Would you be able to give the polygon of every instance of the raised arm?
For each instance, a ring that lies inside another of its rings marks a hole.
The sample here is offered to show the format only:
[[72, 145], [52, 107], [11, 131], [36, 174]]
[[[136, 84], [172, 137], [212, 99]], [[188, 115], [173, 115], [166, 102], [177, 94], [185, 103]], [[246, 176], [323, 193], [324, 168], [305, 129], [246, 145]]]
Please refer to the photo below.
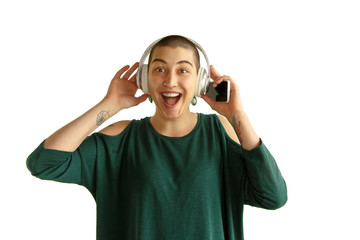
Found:
[[[226, 118], [222, 117], [219, 118], [228, 134], [235, 142], [240, 142], [242, 146], [241, 148], [233, 144], [228, 144], [228, 156], [230, 167], [227, 168], [231, 173], [225, 175], [229, 178], [228, 184], [234, 184], [233, 189], [243, 189], [244, 203], [250, 205], [267, 209], [275, 209], [279, 208], [285, 204], [287, 200], [287, 189], [285, 181], [282, 176], [274, 158], [260, 139], [253, 128], [245, 112], [241, 103], [239, 89], [235, 82], [228, 76], [222, 76], [211, 66], [211, 75], [214, 80], [216, 85], [225, 80], [229, 80], [231, 85], [230, 92], [230, 99], [229, 103], [224, 103], [216, 102], [204, 94], [203, 98], [211, 107]], [[233, 179], [240, 176], [244, 177], [240, 181]], [[247, 173], [241, 176], [241, 169], [242, 169]], [[234, 186], [240, 182], [243, 186]], [[241, 157], [244, 161], [239, 161]]]
[[[227, 118], [228, 122], [231, 123], [240, 142], [243, 148], [247, 150], [251, 150], [255, 148], [260, 145], [260, 140], [254, 129], [251, 124], [246, 114], [242, 105], [238, 86], [236, 84], [229, 76], [220, 75], [215, 68], [211, 65], [211, 76], [214, 81], [214, 88], [223, 81], [228, 80], [230, 81], [230, 99], [229, 103], [216, 102], [206, 95], [203, 95], [203, 99], [209, 104], [211, 108]], [[224, 125], [226, 129], [226, 124], [224, 124]]]
[[138, 104], [146, 100], [147, 96], [145, 94], [139, 97], [135, 97], [135, 94], [138, 88], [137, 88], [135, 76], [130, 77], [138, 67], [138, 63], [135, 63], [130, 69], [129, 66], [125, 66], [117, 72], [111, 82], [106, 95], [98, 104], [82, 115], [68, 124], [58, 130], [49, 137], [48, 137], [44, 143], [44, 147], [47, 149], [51, 149], [71, 152], [76, 150], [86, 137], [108, 119], [123, 109], [129, 108]]

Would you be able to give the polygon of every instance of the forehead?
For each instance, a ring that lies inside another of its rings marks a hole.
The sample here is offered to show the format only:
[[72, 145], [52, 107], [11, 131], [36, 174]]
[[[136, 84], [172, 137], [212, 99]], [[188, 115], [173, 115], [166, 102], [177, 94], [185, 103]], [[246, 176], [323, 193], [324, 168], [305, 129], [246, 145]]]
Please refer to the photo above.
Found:
[[195, 63], [195, 57], [193, 51], [190, 49], [179, 47], [161, 46], [159, 46], [155, 48], [153, 52], [151, 61], [154, 59], [161, 59], [165, 61], [170, 64], [171, 63], [177, 63], [177, 62], [185, 60], [190, 62]]

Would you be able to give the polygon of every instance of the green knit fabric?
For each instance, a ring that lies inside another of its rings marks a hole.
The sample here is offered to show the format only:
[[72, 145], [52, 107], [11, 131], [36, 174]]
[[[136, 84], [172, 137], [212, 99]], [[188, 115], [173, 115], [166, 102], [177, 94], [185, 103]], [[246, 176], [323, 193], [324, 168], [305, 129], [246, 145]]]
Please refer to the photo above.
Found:
[[122, 133], [116, 136], [110, 136], [99, 133], [95, 133], [86, 138], [76, 151], [72, 152], [45, 149], [42, 142], [27, 159], [27, 167], [34, 176], [44, 179], [83, 185], [91, 192], [97, 204], [97, 240], [208, 240], [236, 240], [243, 239], [243, 204], [269, 209], [276, 209], [284, 205], [287, 200], [286, 185], [274, 159], [264, 144], [250, 151], [244, 149], [230, 138], [216, 115], [198, 114], [198, 122], [192, 132], [183, 137], [167, 137], [160, 134], [152, 127], [149, 117], [139, 120], [133, 120]]

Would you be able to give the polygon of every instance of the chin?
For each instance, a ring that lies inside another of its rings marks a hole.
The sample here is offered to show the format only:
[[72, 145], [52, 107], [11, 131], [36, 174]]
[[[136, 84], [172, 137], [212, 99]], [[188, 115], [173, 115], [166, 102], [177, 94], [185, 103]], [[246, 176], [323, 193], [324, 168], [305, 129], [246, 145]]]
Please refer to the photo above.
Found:
[[185, 111], [180, 109], [174, 109], [168, 110], [170, 109], [165, 109], [161, 108], [163, 109], [159, 109], [159, 111], [163, 117], [164, 118], [170, 120], [175, 120], [179, 118], [184, 115]]
[[157, 107], [157, 112], [161, 114], [161, 116], [165, 119], [171, 120], [175, 120], [180, 118], [190, 112], [189, 107], [189, 103], [186, 108], [186, 106], [182, 104], [180, 104], [174, 108], [170, 108], [166, 107], [163, 103], [159, 103], [162, 105], [158, 106]]

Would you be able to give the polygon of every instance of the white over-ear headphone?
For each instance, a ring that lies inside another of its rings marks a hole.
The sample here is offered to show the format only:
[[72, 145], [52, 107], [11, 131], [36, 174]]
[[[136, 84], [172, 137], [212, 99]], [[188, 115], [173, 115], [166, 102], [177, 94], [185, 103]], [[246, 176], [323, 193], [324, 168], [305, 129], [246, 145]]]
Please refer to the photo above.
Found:
[[[186, 37], [184, 37], [195, 45], [197, 49], [199, 49], [202, 53], [207, 63], [207, 69], [200, 67], [198, 70], [197, 80], [195, 92], [195, 97], [200, 97], [205, 94], [208, 91], [210, 79], [210, 66], [208, 58], [204, 50], [198, 43], [193, 40]], [[149, 94], [148, 81], [148, 65], [144, 63], [146, 59], [150, 53], [155, 44], [164, 38], [160, 38], [149, 45], [149, 46], [145, 51], [141, 58], [139, 63], [139, 67], [136, 76], [136, 80], [138, 88], [142, 90], [145, 94]]]

